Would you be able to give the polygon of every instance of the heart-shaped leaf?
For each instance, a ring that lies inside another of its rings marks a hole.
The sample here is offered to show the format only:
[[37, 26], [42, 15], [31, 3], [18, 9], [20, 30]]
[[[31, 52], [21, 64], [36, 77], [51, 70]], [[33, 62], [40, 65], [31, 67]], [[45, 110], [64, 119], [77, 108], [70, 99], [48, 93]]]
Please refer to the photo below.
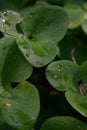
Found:
[[13, 43], [9, 50], [7, 55], [6, 58], [3, 68], [2, 74], [2, 78], [3, 86], [5, 86], [10, 83], [13, 82], [20, 82], [25, 80], [31, 75], [33, 67], [30, 65], [24, 57], [23, 55], [18, 48], [17, 44], [15, 43]]
[[43, 123], [40, 130], [61, 130], [59, 129], [64, 130], [87, 130], [87, 125], [81, 121], [77, 119], [70, 117], [54, 117], [49, 119]]
[[47, 64], [54, 59], [54, 58], [57, 54], [57, 48], [56, 44], [53, 44], [53, 42], [45, 41], [35, 40], [31, 40], [31, 42], [28, 38], [24, 37], [21, 37], [21, 38], [17, 40], [18, 46], [21, 51], [29, 63], [30, 63], [34, 66], [37, 67], [41, 67]]
[[14, 11], [7, 10], [3, 12], [0, 12], [0, 31], [5, 35], [11, 35], [15, 36], [19, 34], [18, 33], [16, 27], [17, 23], [19, 23], [22, 19], [19, 13], [18, 13]]
[[4, 119], [7, 124], [12, 126], [13, 127], [18, 129], [19, 130], [32, 130], [34, 126], [39, 112], [40, 106], [39, 101], [39, 97], [37, 89], [31, 84], [27, 82], [21, 82], [23, 83], [19, 84], [16, 88], [12, 90], [11, 95], [13, 95], [9, 98], [1, 97], [0, 100], [1, 112]]
[[48, 80], [53, 87], [58, 90], [64, 91], [64, 90], [66, 91], [65, 94], [67, 100], [71, 105], [73, 107], [79, 112], [83, 115], [87, 117], [87, 104], [86, 106], [87, 100], [87, 74], [86, 76], [87, 68], [87, 61], [83, 63], [80, 67], [72, 62], [70, 61], [65, 61], [61, 60], [63, 61], [58, 61], [54, 62], [49, 65], [48, 66], [46, 70], [46, 76]]
[[68, 12], [70, 15], [70, 21], [69, 28], [72, 29], [78, 27], [80, 24], [81, 26], [81, 24], [83, 21], [85, 12], [83, 11], [81, 7], [75, 4], [67, 4], [65, 7], [65, 8]]
[[30, 9], [29, 13], [24, 19], [21, 24], [21, 27], [24, 33], [28, 36], [33, 38], [34, 39], [46, 41], [53, 41], [55, 43], [62, 39], [64, 36], [66, 32], [69, 21], [69, 17], [67, 12], [62, 8], [57, 6], [51, 6], [47, 5], [49, 6], [42, 6], [44, 7], [37, 6], [31, 10]]

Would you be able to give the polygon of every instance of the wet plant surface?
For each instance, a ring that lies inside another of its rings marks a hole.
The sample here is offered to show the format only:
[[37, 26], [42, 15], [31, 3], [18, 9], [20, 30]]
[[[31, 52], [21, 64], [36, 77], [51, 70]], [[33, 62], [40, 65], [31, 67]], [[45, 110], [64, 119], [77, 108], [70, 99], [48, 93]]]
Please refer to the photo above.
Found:
[[64, 130], [87, 130], [87, 4], [86, 0], [48, 0], [10, 0], [1, 0], [0, 3], [0, 130]]

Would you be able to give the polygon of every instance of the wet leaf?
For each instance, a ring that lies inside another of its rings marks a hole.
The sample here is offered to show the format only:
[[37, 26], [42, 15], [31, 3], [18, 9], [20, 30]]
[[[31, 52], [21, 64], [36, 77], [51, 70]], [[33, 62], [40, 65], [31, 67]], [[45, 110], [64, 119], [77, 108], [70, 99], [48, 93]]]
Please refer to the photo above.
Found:
[[7, 10], [6, 11], [0, 12], [0, 31], [5, 35], [9, 35], [14, 36], [18, 35], [18, 33], [16, 29], [16, 24], [20, 22], [22, 19], [19, 13], [15, 12], [16, 11]]
[[18, 129], [19, 130], [32, 130], [34, 126], [39, 112], [40, 106], [39, 101], [39, 97], [38, 92], [35, 87], [31, 84], [27, 82], [22, 82], [22, 83], [18, 85], [15, 89], [13, 89], [11, 93], [12, 97], [8, 98], [0, 98], [0, 102], [2, 102], [1, 107], [1, 112], [6, 123], [11, 126]]
[[50, 64], [48, 66], [46, 69], [46, 76], [49, 82], [54, 88], [58, 90], [65, 91], [65, 95], [67, 100], [71, 105], [74, 109], [75, 109], [81, 114], [86, 117], [87, 117], [87, 104], [86, 106], [87, 102], [87, 74], [86, 76], [87, 68], [87, 61], [84, 62], [80, 67], [72, 62], [70, 61], [65, 61], [61, 60], [63, 61], [57, 61]]
[[[75, 89], [74, 84], [76, 84], [76, 80], [78, 83], [77, 77], [76, 79], [77, 75], [78, 69], [79, 68], [77, 64], [76, 66], [73, 62], [69, 61], [67, 61], [61, 60], [63, 61], [57, 61], [51, 63], [51, 65], [50, 63], [46, 69], [46, 76], [51, 85], [58, 90], [65, 91], [63, 90], [71, 89]], [[73, 74], [75, 77], [76, 78], [73, 78]]]
[[44, 40], [46, 41], [38, 40], [29, 40], [29, 39], [25, 37], [22, 37], [17, 40], [18, 46], [21, 51], [29, 63], [31, 63], [33, 66], [37, 67], [41, 67], [47, 64], [54, 59], [54, 58], [57, 54], [57, 47], [54, 43], [53, 45], [53, 42], [48, 41]]

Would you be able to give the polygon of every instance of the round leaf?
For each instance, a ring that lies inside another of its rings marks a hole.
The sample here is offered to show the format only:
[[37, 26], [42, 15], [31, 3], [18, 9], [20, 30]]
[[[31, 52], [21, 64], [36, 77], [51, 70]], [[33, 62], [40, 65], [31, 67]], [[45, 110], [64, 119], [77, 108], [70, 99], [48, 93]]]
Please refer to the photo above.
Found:
[[21, 27], [24, 33], [30, 37], [32, 36], [33, 39], [48, 41], [53, 41], [55, 43], [62, 39], [64, 36], [66, 32], [69, 21], [69, 17], [67, 13], [63, 8], [56, 6], [51, 6], [47, 5], [49, 6], [37, 6], [31, 10], [30, 9], [29, 13], [24, 19], [21, 24]]
[[31, 84], [27, 82], [23, 82], [17, 86], [13, 91], [12, 89], [12, 96], [11, 98], [7, 98], [3, 100], [1, 107], [1, 112], [4, 119], [6, 123], [19, 130], [32, 130], [35, 124], [40, 108], [39, 97], [37, 89]]
[[70, 61], [65, 61], [64, 60], [60, 61], [52, 62], [51, 65], [50, 63], [46, 69], [46, 76], [48, 80], [53, 87], [58, 90], [62, 90], [63, 91], [69, 89], [77, 89], [74, 87], [75, 83], [76, 85], [78, 81], [77, 79], [78, 65], [77, 65]]
[[87, 130], [87, 125], [81, 121], [77, 119], [70, 117], [54, 117], [49, 119], [43, 123], [40, 130]]
[[18, 46], [21, 51], [29, 63], [31, 63], [33, 66], [37, 67], [41, 67], [47, 64], [54, 59], [54, 58], [57, 54], [57, 48], [56, 44], [51, 43], [53, 42], [46, 41], [32, 40], [31, 41], [27, 38], [25, 37], [21, 37], [21, 38], [17, 40]]

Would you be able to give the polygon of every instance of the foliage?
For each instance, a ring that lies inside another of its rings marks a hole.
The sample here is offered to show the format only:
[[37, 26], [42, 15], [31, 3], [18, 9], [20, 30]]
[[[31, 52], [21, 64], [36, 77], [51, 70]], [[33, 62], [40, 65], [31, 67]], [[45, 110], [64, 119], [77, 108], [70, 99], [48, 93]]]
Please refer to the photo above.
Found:
[[25, 0], [1, 0], [0, 3], [0, 129], [7, 130], [66, 130], [87, 130], [87, 73], [87, 47], [86, 43], [87, 33], [87, 2], [84, 0], [71, 0]]

